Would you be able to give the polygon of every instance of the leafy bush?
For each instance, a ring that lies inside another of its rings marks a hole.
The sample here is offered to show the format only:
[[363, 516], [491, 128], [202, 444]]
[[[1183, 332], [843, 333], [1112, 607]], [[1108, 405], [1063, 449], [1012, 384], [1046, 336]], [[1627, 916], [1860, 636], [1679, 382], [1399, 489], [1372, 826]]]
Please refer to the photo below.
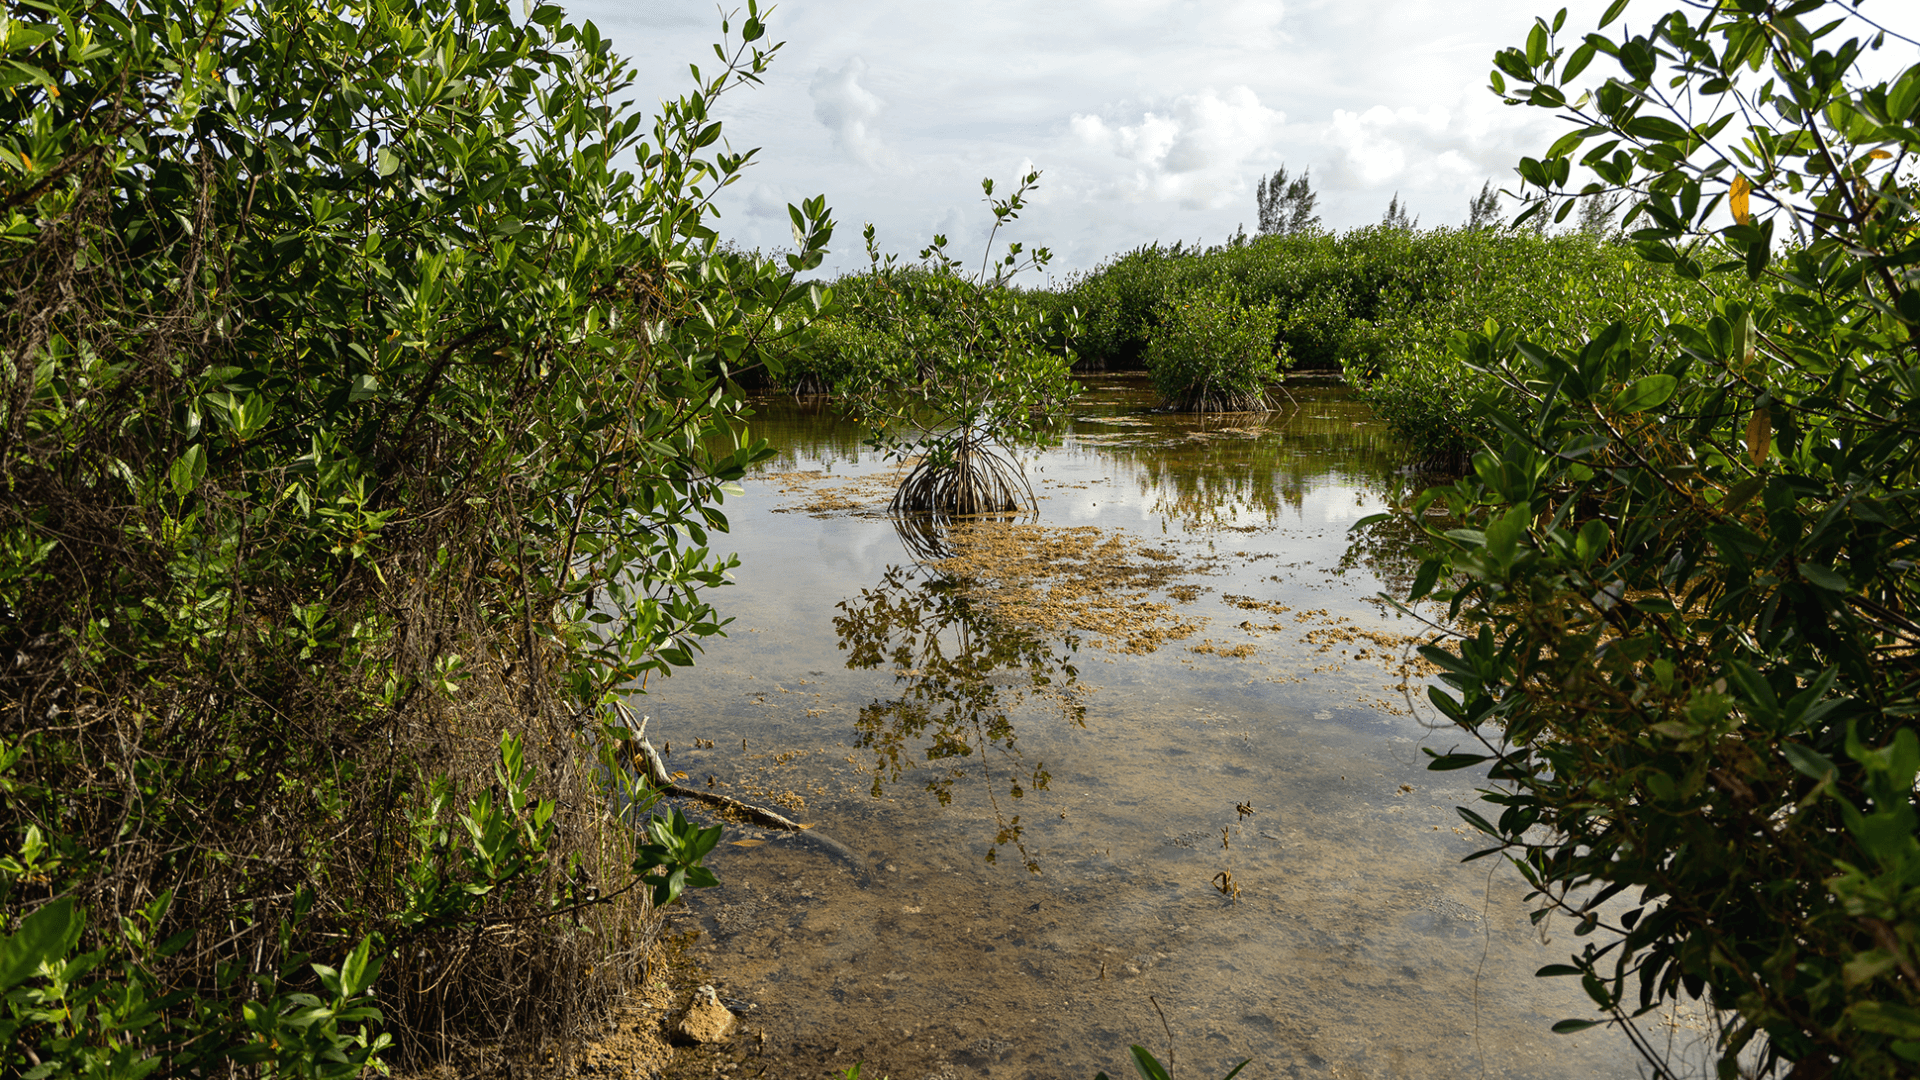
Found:
[[[1501, 396], [1499, 384], [1460, 364], [1447, 347], [1452, 333], [1481, 328], [1488, 320], [1524, 327], [1544, 340], [1573, 340], [1613, 321], [1663, 310], [1674, 317], [1703, 317], [1705, 297], [1665, 266], [1647, 266], [1630, 248], [1577, 234], [1545, 237], [1528, 230], [1454, 229], [1415, 230], [1368, 227], [1346, 233], [1261, 237], [1244, 244], [1198, 250], [1141, 248], [1073, 280], [1063, 292], [1085, 318], [1079, 352], [1094, 362], [1117, 367], [1139, 364], [1174, 299], [1209, 282], [1229, 282], [1248, 306], [1272, 305], [1279, 318], [1277, 338], [1295, 370], [1341, 370], [1381, 418], [1430, 462], [1458, 464], [1471, 441], [1489, 434], [1483, 402]], [[1735, 295], [1758, 291], [1742, 282]]]
[[1098, 367], [1141, 369], [1157, 312], [1186, 270], [1179, 247], [1169, 250], [1155, 244], [1121, 255], [1088, 274], [1073, 276], [1066, 292], [1084, 315], [1084, 327], [1078, 343], [1081, 356]]
[[665, 822], [677, 842], [650, 853], [609, 805], [644, 814], [646, 792], [614, 793], [626, 730], [599, 718], [620, 688], [682, 667], [723, 622], [705, 597], [731, 563], [708, 548], [728, 483], [769, 450], [728, 441], [741, 404], [717, 377], [775, 351], [774, 329], [802, 324], [824, 304], [792, 279], [817, 265], [831, 227], [818, 200], [794, 210], [805, 245], [783, 265], [720, 253], [705, 222], [709, 199], [749, 158], [715, 150], [714, 98], [759, 76], [770, 55], [753, 5], [723, 66], [647, 125], [619, 103], [634, 74], [591, 26], [489, 0], [312, 3], [52, 0], [0, 14], [0, 48], [15, 74], [0, 105], [0, 530], [0, 929], [9, 992], [0, 1073], [358, 1072], [389, 1036], [401, 1062], [432, 1063], [461, 1045], [557, 1036], [621, 990], [652, 936], [647, 884], [699, 884], [700, 831]]
[[1274, 303], [1246, 306], [1229, 283], [1213, 281], [1182, 290], [1166, 302], [1150, 339], [1146, 362], [1157, 392], [1164, 402], [1182, 411], [1265, 411], [1268, 387], [1277, 380], [1283, 359], [1275, 344], [1280, 319]]
[[1007, 199], [994, 199], [992, 180], [981, 183], [996, 220], [978, 271], [972, 273], [946, 251], [946, 237], [936, 236], [917, 266], [901, 267], [894, 256], [881, 256], [871, 224], [865, 232], [871, 267], [859, 282], [841, 284], [838, 295], [850, 321], [869, 330], [857, 340], [865, 362], [854, 363], [839, 388], [881, 449], [913, 463], [892, 501], [893, 512], [937, 517], [1006, 512], [1032, 505], [1032, 494], [1009, 450], [1011, 444], [1037, 437], [1080, 388], [1071, 379], [1073, 326], [1055, 319], [1051, 307], [1010, 286], [1016, 273], [1045, 267], [1050, 256], [1045, 247], [1028, 252], [1017, 241], [996, 261], [992, 254], [1000, 227], [1016, 219], [1040, 173], [1032, 172]]
[[[1672, 1075], [1630, 1019], [1692, 997], [1726, 1013], [1718, 1073], [1843, 1078], [1912, 1076], [1920, 1066], [1920, 742], [1912, 723], [1920, 708], [1920, 585], [1912, 545], [1920, 514], [1913, 437], [1920, 406], [1920, 212], [1898, 166], [1920, 150], [1920, 65], [1867, 85], [1856, 61], [1886, 40], [1842, 5], [1814, 1], [1783, 9], [1757, 4], [1720, 5], [1656, 17], [1643, 35], [1591, 33], [1569, 51], [1557, 39], [1564, 13], [1497, 57], [1496, 87], [1512, 101], [1573, 112], [1581, 125], [1519, 169], [1537, 198], [1531, 213], [1567, 216], [1579, 198], [1629, 191], [1628, 229], [1638, 258], [1690, 284], [1689, 319], [1653, 313], [1552, 342], [1497, 325], [1455, 336], [1454, 356], [1499, 385], [1506, 406], [1489, 415], [1499, 435], [1472, 456], [1471, 473], [1420, 502], [1443, 501], [1464, 526], [1434, 537], [1446, 555], [1423, 565], [1411, 592], [1447, 598], [1463, 630], [1454, 646], [1425, 651], [1446, 672], [1431, 701], [1481, 749], [1438, 755], [1436, 770], [1486, 764], [1495, 818], [1465, 814], [1532, 882], [1542, 909], [1572, 917], [1580, 952], [1540, 974], [1578, 978], [1599, 1011]], [[1620, 71], [1571, 103], [1564, 87], [1597, 59]], [[1596, 178], [1571, 188], [1575, 160]]]
[[889, 364], [896, 344], [883, 333], [855, 319], [834, 317], [815, 321], [806, 332], [782, 344], [778, 361], [783, 389], [798, 395], [822, 395], [843, 392], [856, 382], [861, 372]]

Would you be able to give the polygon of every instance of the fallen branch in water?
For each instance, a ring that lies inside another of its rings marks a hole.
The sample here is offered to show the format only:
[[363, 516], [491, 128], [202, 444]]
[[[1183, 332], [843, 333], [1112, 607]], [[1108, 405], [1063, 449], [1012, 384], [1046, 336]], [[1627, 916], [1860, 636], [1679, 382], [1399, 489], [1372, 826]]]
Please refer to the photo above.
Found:
[[643, 767], [647, 781], [664, 795], [692, 799], [722, 809], [734, 811], [754, 823], [765, 827], [797, 832], [808, 830], [810, 826], [795, 822], [775, 812], [718, 793], [681, 786], [675, 782], [657, 751], [646, 738], [646, 727], [650, 718], [643, 716], [636, 721], [630, 707], [615, 701], [614, 707], [631, 733], [627, 739], [633, 748], [630, 758]]
[[866, 861], [845, 844], [805, 824], [797, 823], [775, 812], [720, 794], [677, 785], [667, 770], [661, 757], [644, 735], [649, 717], [636, 717], [625, 704], [615, 702], [615, 706], [630, 734], [628, 740], [633, 748], [628, 757], [643, 767], [647, 781], [664, 796], [687, 798], [724, 810], [729, 810], [758, 825], [804, 835], [808, 841], [845, 864], [855, 873], [866, 878]]

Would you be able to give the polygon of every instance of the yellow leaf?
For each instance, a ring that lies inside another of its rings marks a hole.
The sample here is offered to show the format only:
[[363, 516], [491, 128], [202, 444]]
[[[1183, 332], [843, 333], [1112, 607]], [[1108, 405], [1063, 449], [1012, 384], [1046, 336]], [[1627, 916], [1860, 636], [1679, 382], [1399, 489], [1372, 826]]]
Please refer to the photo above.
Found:
[[1770, 410], [1765, 407], [1755, 409], [1747, 424], [1746, 433], [1746, 443], [1750, 459], [1756, 467], [1763, 465], [1769, 453], [1771, 436]]
[[766, 841], [761, 839], [750, 839], [742, 839], [730, 842], [733, 846], [752, 847], [763, 845]]
[[688, 778], [689, 774], [683, 771], [677, 771], [672, 773], [670, 778], [674, 780], [683, 780]]
[[1744, 176], [1736, 175], [1730, 186], [1730, 209], [1736, 222], [1743, 225], [1748, 224], [1750, 219], [1749, 200], [1751, 186]]
[[1888, 151], [1881, 149], [1876, 149], [1871, 151], [1866, 155], [1869, 160], [1879, 160], [1890, 159], [1892, 155]]

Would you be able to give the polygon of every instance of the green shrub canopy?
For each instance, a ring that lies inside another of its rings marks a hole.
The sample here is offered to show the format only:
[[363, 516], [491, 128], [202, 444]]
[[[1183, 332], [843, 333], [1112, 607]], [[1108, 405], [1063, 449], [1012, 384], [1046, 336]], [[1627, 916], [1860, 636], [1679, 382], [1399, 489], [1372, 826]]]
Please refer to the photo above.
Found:
[[[1560, 36], [1565, 10], [1498, 55], [1492, 84], [1509, 101], [1571, 113], [1580, 124], [1520, 167], [1535, 214], [1566, 219], [1582, 199], [1629, 193], [1625, 225], [1641, 273], [1681, 283], [1682, 305], [1637, 303], [1604, 325], [1550, 335], [1521, 319], [1454, 335], [1453, 367], [1485, 387], [1489, 428], [1460, 480], [1419, 500], [1449, 513], [1411, 593], [1448, 600], [1459, 636], [1424, 651], [1445, 673], [1429, 700], [1470, 744], [1435, 757], [1434, 769], [1485, 766], [1491, 812], [1462, 811], [1530, 880], [1542, 908], [1572, 917], [1579, 951], [1541, 974], [1578, 979], [1605, 1021], [1620, 1024], [1666, 1076], [1674, 1070], [1631, 1020], [1692, 997], [1725, 1011], [1718, 1074], [1843, 1078], [1912, 1076], [1920, 1067], [1920, 741], [1913, 724], [1920, 711], [1920, 483], [1913, 449], [1920, 424], [1920, 225], [1908, 165], [1920, 150], [1920, 63], [1883, 82], [1859, 75], [1869, 51], [1909, 48], [1840, 3], [1706, 5], [1570, 40]], [[1596, 90], [1576, 92], [1576, 78], [1596, 64], [1609, 73]], [[1555, 1027], [1573, 1031], [1602, 1021], [1574, 1016]]]
[[[832, 228], [819, 199], [792, 209], [800, 248], [781, 265], [719, 250], [707, 221], [712, 194], [739, 176], [750, 155], [725, 151], [710, 106], [728, 88], [757, 80], [772, 52], [753, 4], [717, 66], [649, 123], [621, 100], [634, 75], [592, 25], [494, 0], [47, 0], [0, 13], [0, 479], [0, 837], [1, 1073], [136, 1075], [255, 1068], [301, 1075], [356, 1076], [392, 1038], [406, 1060], [434, 1062], [464, 1039], [543, 1039], [619, 989], [649, 937], [640, 872], [697, 886], [703, 833], [675, 828], [652, 856], [603, 811], [623, 730], [599, 720], [609, 695], [685, 664], [723, 621], [705, 596], [733, 562], [708, 546], [729, 484], [769, 450], [732, 439], [742, 404], [717, 377], [751, 367], [832, 300], [793, 281], [817, 265]], [[365, 995], [394, 984], [415, 988], [375, 1010]]]
[[1165, 403], [1182, 411], [1264, 411], [1269, 386], [1278, 379], [1283, 360], [1276, 342], [1280, 318], [1275, 302], [1247, 306], [1229, 281], [1210, 280], [1181, 289], [1164, 301], [1149, 341], [1146, 363], [1157, 392]]

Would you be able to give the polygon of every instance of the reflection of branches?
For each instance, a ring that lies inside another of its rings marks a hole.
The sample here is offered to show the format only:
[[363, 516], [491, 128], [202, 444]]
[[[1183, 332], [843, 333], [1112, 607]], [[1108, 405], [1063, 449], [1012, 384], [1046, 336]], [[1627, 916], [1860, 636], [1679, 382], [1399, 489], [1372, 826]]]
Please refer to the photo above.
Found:
[[1128, 462], [1143, 493], [1153, 495], [1155, 512], [1195, 529], [1239, 522], [1273, 524], [1285, 510], [1299, 511], [1308, 493], [1333, 481], [1372, 490], [1394, 487], [1406, 456], [1405, 444], [1372, 418], [1370, 411], [1343, 390], [1302, 389], [1297, 406], [1262, 418], [1234, 417], [1211, 423], [1180, 425], [1178, 441], [1150, 437], [1132, 445], [1116, 440], [1102, 441], [1097, 451], [1104, 460]]
[[1410, 592], [1415, 572], [1424, 558], [1430, 553], [1431, 542], [1420, 520], [1404, 508], [1358, 523], [1349, 533], [1349, 544], [1339, 563], [1340, 570], [1362, 568], [1372, 574], [1381, 584], [1385, 592], [1397, 599], [1404, 599]]
[[930, 562], [948, 558], [956, 553], [950, 536], [955, 526], [964, 522], [1035, 520], [1039, 514], [1033, 513], [977, 514], [960, 519], [936, 514], [896, 514], [893, 518], [896, 532], [907, 551], [917, 562]]
[[1060, 652], [1027, 632], [1003, 624], [952, 580], [896, 566], [887, 569], [880, 585], [838, 605], [834, 625], [849, 668], [892, 667], [901, 693], [888, 701], [877, 700], [860, 709], [858, 746], [875, 752], [873, 794], [880, 797], [883, 783], [923, 764], [943, 769], [925, 784], [944, 806], [950, 803], [953, 786], [968, 774], [961, 762], [979, 753], [979, 771], [986, 778], [998, 828], [989, 862], [1002, 844], [1013, 843], [1031, 872], [1040, 869], [1021, 842], [1020, 816], [1004, 816], [995, 794], [986, 750], [993, 748], [1012, 766], [1009, 794], [1019, 800], [1029, 787], [1045, 791], [1050, 778], [1042, 763], [1024, 764], [1017, 748], [1011, 712], [1029, 699], [1048, 703], [1076, 724], [1084, 723], [1084, 707], [1076, 699], [1078, 671], [1070, 661], [1078, 639], [1069, 636]]
[[895, 529], [905, 549], [918, 562], [937, 561], [953, 554], [948, 534], [953, 523], [931, 514], [894, 515]]

